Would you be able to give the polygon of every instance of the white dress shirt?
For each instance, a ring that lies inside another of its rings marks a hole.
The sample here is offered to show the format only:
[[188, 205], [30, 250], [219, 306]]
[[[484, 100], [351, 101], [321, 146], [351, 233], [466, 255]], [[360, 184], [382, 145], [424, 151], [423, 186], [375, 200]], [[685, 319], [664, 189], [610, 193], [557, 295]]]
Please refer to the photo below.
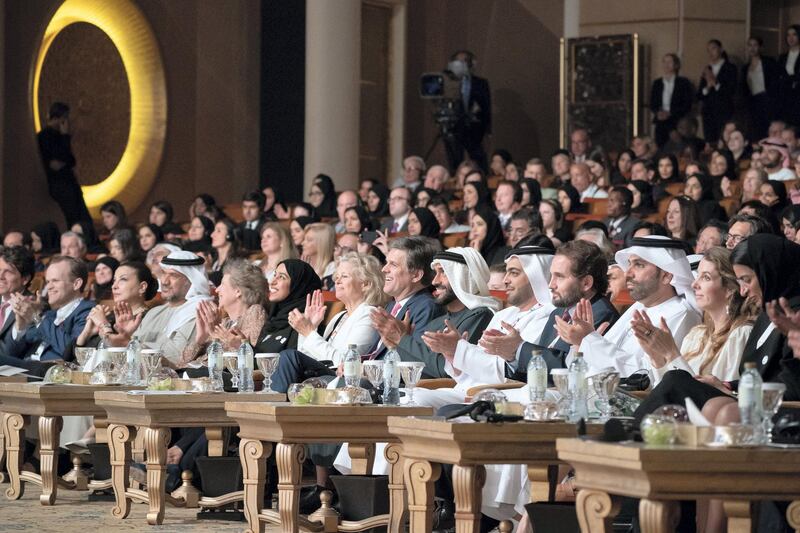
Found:
[[[724, 59], [720, 59], [718, 62], [710, 64], [712, 71], [714, 75], [715, 79], [718, 78], [719, 72], [721, 68], [725, 61]], [[710, 87], [705, 87], [702, 92], [705, 96], [709, 93]], [[720, 85], [717, 79], [717, 83], [714, 86], [715, 89], [718, 90]]]
[[787, 57], [787, 61], [785, 67], [787, 74], [794, 75], [796, 71], [797, 65], [797, 59], [800, 54], [800, 50], [794, 50], [796, 51], [789, 50]]
[[580, 198], [582, 202], [586, 199], [599, 199], [608, 198], [608, 193], [604, 190], [599, 188], [596, 184], [592, 183], [582, 192]]
[[672, 95], [674, 91], [675, 81], [675, 75], [670, 78], [663, 77], [662, 80], [663, 85], [662, 96], [662, 103], [661, 108], [665, 111], [670, 112], [670, 108]]
[[758, 63], [755, 67], [749, 66], [747, 74], [747, 81], [750, 92], [753, 96], [760, 94], [766, 91], [763, 70], [763, 63], [760, 59]]

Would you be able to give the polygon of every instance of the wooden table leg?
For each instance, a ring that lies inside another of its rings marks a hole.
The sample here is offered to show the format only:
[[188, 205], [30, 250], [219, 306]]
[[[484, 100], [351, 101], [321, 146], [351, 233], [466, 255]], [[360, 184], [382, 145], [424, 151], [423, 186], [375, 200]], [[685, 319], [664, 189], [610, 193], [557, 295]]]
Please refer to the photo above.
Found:
[[486, 478], [486, 474], [484, 465], [465, 466], [455, 465], [453, 469], [453, 484], [456, 510], [455, 514], [456, 528], [456, 533], [479, 533], [481, 520], [482, 491]]
[[40, 503], [43, 505], [53, 505], [57, 497], [58, 481], [58, 455], [60, 440], [60, 434], [63, 424], [63, 419], [59, 416], [54, 417], [46, 416], [40, 416], [38, 424], [40, 448], [40, 466], [42, 485], [42, 493], [40, 496]]
[[388, 533], [400, 533], [404, 528], [407, 512], [405, 496], [405, 486], [403, 482], [403, 475], [404, 461], [402, 455], [402, 444], [398, 443], [391, 443], [386, 446], [384, 453], [386, 459], [390, 466], [388, 487], [390, 499], [390, 512], [389, 523], [387, 527]]
[[104, 444], [108, 443], [108, 422], [105, 416], [95, 416], [93, 419], [93, 424], [95, 428], [95, 442], [98, 444]]
[[110, 456], [110, 463], [112, 472], [111, 479], [116, 503], [110, 512], [117, 518], [123, 519], [127, 517], [131, 509], [131, 502], [127, 497], [126, 492], [129, 486], [129, 471], [132, 455], [131, 442], [135, 437], [136, 430], [124, 425], [110, 424], [107, 431]]
[[24, 493], [24, 485], [20, 478], [20, 473], [24, 458], [23, 455], [23, 448], [25, 440], [25, 428], [30, 421], [29, 417], [14, 413], [6, 413], [3, 419], [3, 429], [6, 439], [6, 466], [8, 471], [10, 487], [6, 491], [6, 498], [15, 500], [21, 498]]
[[549, 465], [536, 465], [527, 467], [527, 473], [530, 486], [531, 503], [538, 502], [550, 502], [550, 486]]
[[426, 533], [432, 531], [433, 507], [434, 489], [433, 484], [439, 477], [441, 473], [441, 464], [419, 459], [412, 459], [406, 458], [404, 466], [404, 479], [408, 496], [408, 507], [410, 515], [409, 529], [411, 533]]
[[243, 475], [244, 497], [244, 511], [249, 527], [246, 533], [264, 533], [265, 525], [259, 518], [263, 504], [266, 475], [266, 459], [271, 452], [272, 445], [256, 439], [241, 439], [239, 449]]
[[4, 483], [6, 478], [5, 469], [5, 440], [5, 429], [4, 431], [6, 413], [0, 412], [0, 483]]
[[641, 531], [651, 533], [666, 533], [674, 531], [680, 519], [680, 507], [678, 501], [661, 501], [642, 499], [639, 504], [639, 516]]
[[224, 428], [220, 427], [205, 427], [205, 433], [208, 443], [208, 457], [221, 457], [225, 455], [224, 450], [225, 445], [224, 432]]
[[374, 462], [375, 448], [375, 443], [369, 443], [365, 444], [361, 443], [348, 443], [348, 449], [351, 460], [351, 471], [353, 475], [371, 475]]
[[276, 448], [276, 458], [279, 477], [279, 513], [281, 521], [281, 531], [285, 533], [298, 533], [299, 529], [298, 519], [299, 515], [299, 499], [302, 477], [302, 464], [305, 459], [305, 447], [301, 444], [291, 444], [279, 443]]
[[577, 493], [576, 504], [576, 512], [582, 533], [602, 533], [613, 531], [612, 524], [613, 520], [620, 511], [620, 501], [604, 492], [582, 489]]
[[143, 429], [145, 433], [144, 440], [146, 454], [147, 476], [147, 488], [149, 503], [149, 511], [147, 515], [147, 522], [151, 525], [159, 525], [163, 522], [166, 500], [166, 455], [170, 437], [170, 428], [152, 428], [148, 427]]
[[729, 533], [750, 533], [752, 530], [752, 513], [753, 507], [751, 501], [733, 500], [726, 500], [722, 502], [724, 511], [728, 519], [727, 524]]
[[794, 529], [796, 533], [800, 533], [800, 500], [795, 500], [788, 506], [786, 514], [787, 520], [790, 526]]

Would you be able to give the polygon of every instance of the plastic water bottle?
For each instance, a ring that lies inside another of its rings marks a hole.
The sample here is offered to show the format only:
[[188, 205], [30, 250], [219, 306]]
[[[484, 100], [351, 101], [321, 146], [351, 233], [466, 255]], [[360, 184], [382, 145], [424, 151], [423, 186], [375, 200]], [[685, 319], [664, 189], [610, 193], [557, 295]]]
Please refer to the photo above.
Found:
[[213, 391], [218, 392], [223, 391], [223, 380], [222, 376], [223, 370], [223, 347], [221, 343], [218, 339], [213, 339], [207, 350], [207, 359], [209, 378], [210, 379]]
[[361, 358], [357, 350], [357, 345], [353, 344], [350, 344], [344, 359], [344, 377], [346, 386], [359, 386], [361, 375]]
[[398, 353], [395, 349], [389, 349], [384, 357], [383, 374], [383, 381], [384, 387], [382, 400], [384, 405], [399, 405], [400, 401], [399, 391], [400, 379], [400, 372], [399, 367], [400, 357]]
[[109, 344], [107, 337], [103, 336], [100, 341], [96, 349], [95, 362], [95, 367], [101, 363], [106, 361], [110, 362], [111, 360], [110, 356], [107, 349]]
[[588, 419], [588, 401], [587, 380], [588, 366], [583, 357], [583, 352], [578, 352], [569, 367], [568, 381], [569, 399], [569, 404], [568, 421], [573, 422], [578, 422], [581, 418]]
[[542, 350], [533, 350], [531, 358], [527, 368], [527, 379], [531, 402], [544, 401], [547, 388], [547, 366], [542, 354]]
[[141, 376], [140, 357], [141, 344], [137, 336], [133, 336], [127, 346], [126, 355], [126, 363], [127, 367], [125, 379], [125, 383], [129, 385], [139, 385], [142, 380]]
[[254, 353], [252, 348], [247, 341], [243, 341], [238, 350], [237, 364], [239, 369], [239, 392], [254, 392], [254, 383], [253, 379], [254, 363]]
[[744, 364], [745, 372], [740, 376], [738, 391], [738, 403], [741, 424], [757, 428], [761, 427], [763, 415], [763, 398], [762, 389], [763, 381], [758, 371], [754, 362], [748, 362]]

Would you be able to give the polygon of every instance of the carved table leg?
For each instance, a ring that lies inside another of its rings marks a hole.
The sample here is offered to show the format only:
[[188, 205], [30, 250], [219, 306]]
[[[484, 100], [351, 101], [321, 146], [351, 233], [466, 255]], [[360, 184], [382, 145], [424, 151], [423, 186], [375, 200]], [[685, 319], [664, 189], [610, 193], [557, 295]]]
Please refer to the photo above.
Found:
[[351, 459], [351, 471], [353, 475], [371, 475], [374, 462], [375, 448], [375, 443], [369, 443], [365, 444], [359, 443], [349, 443], [348, 446], [349, 455]]
[[7, 413], [3, 419], [3, 424], [6, 441], [6, 449], [7, 455], [6, 464], [9, 475], [9, 480], [10, 486], [6, 491], [6, 497], [9, 499], [18, 499], [24, 495], [24, 485], [21, 481], [20, 477], [20, 473], [23, 462], [23, 449], [25, 438], [25, 428], [30, 421], [29, 417], [14, 413], [10, 414]]
[[390, 515], [387, 533], [400, 533], [404, 528], [407, 512], [405, 497], [405, 486], [403, 482], [403, 475], [404, 461], [402, 457], [402, 444], [398, 443], [391, 443], [386, 446], [384, 453], [386, 459], [390, 466], [388, 487], [390, 498]]
[[243, 472], [244, 498], [244, 511], [249, 527], [246, 533], [263, 533], [265, 529], [264, 524], [258, 517], [262, 509], [264, 496], [264, 489], [266, 478], [266, 459], [270, 454], [272, 445], [256, 439], [241, 439], [239, 448], [240, 452], [240, 459]]
[[620, 510], [620, 501], [604, 492], [582, 489], [577, 493], [576, 504], [576, 511], [581, 531], [594, 533], [601, 532], [609, 532], [613, 531], [612, 522]]
[[281, 523], [281, 531], [285, 533], [297, 533], [299, 529], [298, 520], [299, 514], [299, 499], [302, 477], [302, 464], [305, 459], [305, 447], [301, 444], [289, 444], [279, 443], [276, 448], [276, 458], [279, 477], [279, 512]]
[[787, 520], [790, 526], [794, 529], [796, 533], [800, 533], [800, 500], [795, 500], [788, 506], [786, 514]]
[[135, 436], [136, 431], [128, 426], [115, 424], [110, 424], [107, 431], [112, 473], [111, 481], [116, 503], [111, 512], [117, 518], [123, 519], [127, 517], [131, 508], [131, 501], [127, 498], [126, 493], [129, 483], [129, 471], [132, 454], [131, 449], [131, 441]]
[[208, 443], [208, 457], [221, 457], [225, 455], [224, 451], [225, 445], [224, 432], [224, 428], [220, 427], [205, 427], [205, 433]]
[[0, 483], [4, 483], [6, 478], [5, 469], [5, 429], [4, 431], [6, 413], [0, 412]]
[[147, 515], [147, 522], [151, 525], [162, 525], [165, 511], [166, 493], [165, 489], [166, 479], [166, 453], [170, 438], [170, 428], [144, 428], [145, 435], [144, 440], [147, 462], [147, 488], [149, 503], [149, 511]]
[[404, 466], [404, 477], [408, 498], [408, 507], [410, 514], [410, 524], [409, 529], [411, 533], [426, 533], [432, 530], [434, 488], [433, 484], [439, 478], [441, 471], [441, 464], [419, 459], [412, 459], [406, 458]]
[[527, 466], [528, 479], [530, 484], [531, 503], [536, 502], [546, 502], [550, 501], [550, 489], [549, 466], [545, 465]]
[[642, 532], [663, 533], [672, 532], [676, 528], [680, 518], [680, 509], [678, 501], [660, 501], [641, 499], [639, 505], [639, 519]]
[[752, 530], [752, 505], [750, 501], [732, 500], [727, 500], [722, 502], [725, 513], [728, 519], [727, 523], [728, 527], [727, 531], [730, 533], [750, 533]]
[[40, 503], [43, 505], [53, 505], [57, 496], [58, 482], [58, 454], [60, 439], [60, 433], [63, 423], [62, 417], [56, 417], [40, 416], [38, 425], [40, 445], [40, 460], [42, 487], [42, 493], [40, 496]]
[[453, 484], [456, 509], [455, 516], [457, 533], [476, 533], [480, 532], [481, 516], [482, 492], [486, 477], [485, 467], [483, 465], [469, 466], [455, 465], [453, 469]]
[[95, 442], [99, 444], [104, 444], [108, 443], [108, 419], [104, 416], [95, 416], [93, 419], [93, 424], [95, 428]]

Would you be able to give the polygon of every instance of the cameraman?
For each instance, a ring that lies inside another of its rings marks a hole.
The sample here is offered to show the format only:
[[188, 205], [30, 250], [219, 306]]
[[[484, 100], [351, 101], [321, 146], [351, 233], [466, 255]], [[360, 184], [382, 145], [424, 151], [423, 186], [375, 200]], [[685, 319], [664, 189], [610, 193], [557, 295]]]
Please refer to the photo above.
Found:
[[488, 172], [487, 159], [482, 143], [484, 135], [491, 132], [491, 99], [488, 81], [472, 74], [472, 69], [475, 62], [475, 55], [468, 51], [462, 50], [454, 53], [450, 58], [447, 69], [460, 81], [460, 91], [461, 97], [459, 118], [453, 130], [453, 135], [445, 136], [444, 140], [451, 172], [453, 172], [463, 160], [465, 149], [469, 156], [484, 172]]

